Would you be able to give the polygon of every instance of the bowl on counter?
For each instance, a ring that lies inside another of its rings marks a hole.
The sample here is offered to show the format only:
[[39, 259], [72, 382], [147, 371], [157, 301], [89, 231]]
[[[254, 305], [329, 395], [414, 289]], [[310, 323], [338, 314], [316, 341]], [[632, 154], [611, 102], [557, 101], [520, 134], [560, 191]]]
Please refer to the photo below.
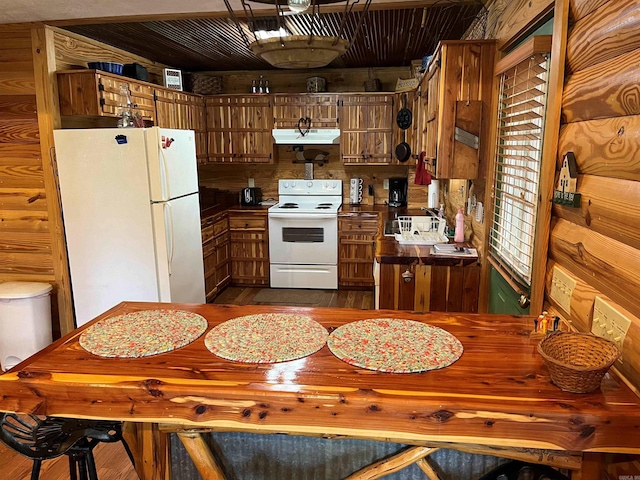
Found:
[[114, 62], [88, 62], [88, 68], [91, 69], [101, 70], [102, 71], [119, 75], [122, 75], [123, 69], [123, 64]]

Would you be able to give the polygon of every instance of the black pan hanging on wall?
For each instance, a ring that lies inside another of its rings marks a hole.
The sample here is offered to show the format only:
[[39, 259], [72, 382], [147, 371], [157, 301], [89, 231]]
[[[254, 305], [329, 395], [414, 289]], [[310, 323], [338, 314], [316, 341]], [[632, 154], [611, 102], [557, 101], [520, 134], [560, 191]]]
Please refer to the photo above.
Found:
[[403, 132], [403, 141], [396, 146], [395, 155], [399, 162], [406, 162], [411, 156], [411, 149], [409, 145], [406, 141], [406, 130], [412, 125], [412, 114], [411, 110], [407, 108], [407, 96], [405, 93], [404, 98], [404, 106], [398, 112], [396, 120], [398, 126]]

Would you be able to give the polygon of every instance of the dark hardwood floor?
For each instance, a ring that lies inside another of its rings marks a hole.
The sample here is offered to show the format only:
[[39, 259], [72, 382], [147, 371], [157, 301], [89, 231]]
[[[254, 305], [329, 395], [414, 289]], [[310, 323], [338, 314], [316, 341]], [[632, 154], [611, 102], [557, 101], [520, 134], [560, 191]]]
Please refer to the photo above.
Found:
[[228, 287], [212, 302], [216, 304], [253, 305], [281, 305], [345, 308], [374, 309], [374, 299], [373, 290], [323, 290], [301, 289], [280, 289], [241, 287]]

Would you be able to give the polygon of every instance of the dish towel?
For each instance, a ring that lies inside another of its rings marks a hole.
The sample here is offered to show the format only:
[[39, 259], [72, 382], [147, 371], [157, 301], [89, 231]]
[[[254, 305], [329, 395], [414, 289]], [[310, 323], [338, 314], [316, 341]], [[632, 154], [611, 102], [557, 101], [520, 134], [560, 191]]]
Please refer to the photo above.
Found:
[[427, 170], [425, 164], [426, 151], [422, 151], [419, 156], [416, 165], [416, 171], [414, 183], [418, 185], [427, 185], [431, 184], [431, 175]]

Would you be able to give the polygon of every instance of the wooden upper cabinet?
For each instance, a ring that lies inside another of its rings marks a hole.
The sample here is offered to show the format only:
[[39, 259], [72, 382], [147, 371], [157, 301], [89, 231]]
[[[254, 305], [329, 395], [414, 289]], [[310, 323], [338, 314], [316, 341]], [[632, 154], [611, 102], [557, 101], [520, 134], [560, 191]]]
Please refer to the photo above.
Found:
[[393, 106], [394, 94], [350, 94], [341, 96], [339, 116], [341, 133], [341, 155], [344, 163], [351, 164], [391, 164], [394, 149], [393, 140], [394, 123]]
[[435, 178], [476, 178], [485, 176], [489, 152], [489, 136], [493, 88], [493, 74], [495, 54], [495, 40], [470, 40], [468, 41], [444, 41], [439, 44], [423, 78], [420, 88], [422, 103], [421, 147], [426, 151], [427, 168]]
[[145, 120], [155, 121], [154, 86], [113, 74], [92, 70], [80, 70], [59, 73], [57, 77], [60, 101], [60, 115], [73, 115], [119, 117], [120, 108], [128, 103], [126, 97], [122, 95], [122, 86], [128, 90], [131, 100], [137, 110]]
[[206, 115], [205, 102], [203, 96], [179, 92], [174, 92], [174, 105], [176, 128], [181, 129], [189, 129], [195, 131], [196, 152], [198, 163], [206, 163], [207, 159], [207, 144]]
[[271, 96], [259, 95], [250, 96], [232, 95], [230, 96], [206, 97], [206, 111], [208, 142], [208, 161], [212, 163], [273, 163], [273, 108]]
[[274, 96], [274, 128], [298, 128], [298, 123], [301, 118], [309, 118], [311, 121], [311, 128], [339, 128], [338, 113], [338, 95], [334, 94], [278, 94]]

